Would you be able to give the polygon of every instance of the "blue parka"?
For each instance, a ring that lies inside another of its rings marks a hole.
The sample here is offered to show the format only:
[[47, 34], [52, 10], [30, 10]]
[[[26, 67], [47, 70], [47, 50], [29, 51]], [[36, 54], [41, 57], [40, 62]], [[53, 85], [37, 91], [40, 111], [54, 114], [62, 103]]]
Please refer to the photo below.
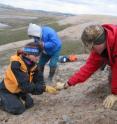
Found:
[[49, 55], [53, 55], [55, 52], [60, 51], [62, 44], [62, 43], [57, 34], [55, 30], [49, 27], [45, 26], [43, 26], [42, 29], [42, 38], [41, 39], [43, 43], [44, 41], [44, 48], [45, 52]]

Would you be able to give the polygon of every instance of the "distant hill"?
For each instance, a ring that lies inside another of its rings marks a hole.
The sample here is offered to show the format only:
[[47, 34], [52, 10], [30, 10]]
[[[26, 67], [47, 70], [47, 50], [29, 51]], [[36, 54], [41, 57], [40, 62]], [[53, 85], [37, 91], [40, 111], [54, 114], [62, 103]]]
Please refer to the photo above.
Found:
[[28, 39], [27, 32], [27, 28], [29, 23], [35, 23], [39, 25], [45, 25], [53, 27], [58, 33], [61, 39], [62, 39], [63, 45], [62, 50], [62, 54], [64, 54], [77, 53], [75, 54], [86, 52], [83, 48], [80, 37], [83, 30], [87, 25], [96, 23], [100, 24], [109, 23], [116, 24], [117, 22], [117, 17], [113, 16], [97, 15], [81, 15], [75, 16], [67, 14], [51, 12], [32, 10], [27, 10], [4, 5], [0, 3], [0, 45], [19, 41], [26, 40]]
[[28, 28], [29, 23], [35, 23], [41, 25], [47, 25], [55, 28], [55, 30], [59, 31], [66, 28], [67, 25], [65, 25], [59, 26], [57, 22], [59, 20], [64, 19], [69, 16], [72, 16], [68, 14], [66, 14], [53, 12], [49, 12], [37, 10], [29, 10], [18, 8], [13, 7], [2, 4], [0, 4], [0, 45], [3, 44], [9, 43], [10, 42], [14, 42], [16, 41], [28, 39], [26, 31], [27, 31], [27, 26]]
[[64, 40], [68, 40], [68, 39], [73, 41], [80, 40], [80, 37], [83, 30], [87, 25], [94, 24], [102, 24], [107, 23], [105, 24], [109, 23], [113, 24], [117, 24], [117, 17], [115, 16], [98, 15], [97, 15], [80, 15], [76, 16], [68, 17], [64, 19], [59, 21], [59, 23], [63, 25], [64, 24], [71, 24], [71, 26], [65, 29], [60, 32], [59, 33], [59, 34], [62, 38]]
[[43, 11], [39, 10], [29, 10], [25, 9], [17, 8], [10, 6], [2, 4], [0, 4], [0, 23], [6, 24], [10, 26], [8, 27], [15, 28], [25, 26], [27, 24], [31, 22], [39, 23], [43, 24], [45, 21], [45, 24], [48, 20], [50, 24], [50, 21], [56, 20], [63, 19], [66, 17], [70, 16], [72, 15], [67, 14], [52, 12]]
[[22, 16], [20, 15], [24, 16], [22, 15], [27, 16], [34, 16], [38, 17], [47, 16], [61, 16], [59, 17], [65, 16], [69, 16], [72, 14], [65, 14], [67, 13], [63, 14], [65, 13], [51, 12], [39, 10], [31, 10], [19, 8], [16, 8], [8, 5], [0, 4], [0, 13], [1, 11], [0, 15], [8, 14], [14, 16], [12, 15], [16, 16], [15, 14], [19, 14], [17, 16]]

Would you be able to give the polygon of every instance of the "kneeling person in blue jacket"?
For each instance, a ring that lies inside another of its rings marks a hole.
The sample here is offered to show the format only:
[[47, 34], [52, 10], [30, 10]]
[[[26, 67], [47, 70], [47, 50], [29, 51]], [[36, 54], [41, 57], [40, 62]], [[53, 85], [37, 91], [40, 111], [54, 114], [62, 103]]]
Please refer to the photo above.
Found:
[[19, 114], [23, 113], [26, 109], [31, 108], [33, 105], [33, 100], [30, 94], [35, 95], [39, 95], [43, 93], [43, 92], [56, 93], [56, 89], [53, 87], [45, 85], [42, 74], [38, 71], [37, 64], [36, 64], [39, 59], [40, 53], [41, 53], [39, 49], [35, 44], [36, 43], [32, 42], [28, 44], [23, 48], [19, 50], [18, 50], [17, 54], [13, 55], [10, 60], [10, 64], [7, 69], [3, 80], [0, 84], [0, 105], [2, 109], [10, 113], [15, 114]]
[[42, 74], [44, 73], [44, 69], [45, 65], [48, 61], [50, 61], [49, 64], [50, 69], [48, 78], [48, 82], [52, 82], [53, 77], [55, 73], [57, 67], [57, 63], [59, 58], [59, 56], [61, 49], [62, 44], [61, 41], [58, 36], [55, 30], [50, 27], [44, 26], [42, 26], [42, 27], [35, 24], [31, 24], [33, 23], [29, 24], [28, 31], [28, 36], [32, 37], [33, 39], [34, 37], [34, 41], [41, 50], [43, 51], [40, 57], [40, 60], [38, 64], [39, 65], [39, 69]]

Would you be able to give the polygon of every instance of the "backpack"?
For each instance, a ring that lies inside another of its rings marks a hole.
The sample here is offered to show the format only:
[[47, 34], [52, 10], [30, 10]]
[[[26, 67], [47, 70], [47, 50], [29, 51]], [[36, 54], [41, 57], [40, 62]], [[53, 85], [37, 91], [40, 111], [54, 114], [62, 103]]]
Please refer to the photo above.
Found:
[[74, 54], [72, 54], [68, 56], [69, 61], [72, 62], [77, 61], [77, 56]]

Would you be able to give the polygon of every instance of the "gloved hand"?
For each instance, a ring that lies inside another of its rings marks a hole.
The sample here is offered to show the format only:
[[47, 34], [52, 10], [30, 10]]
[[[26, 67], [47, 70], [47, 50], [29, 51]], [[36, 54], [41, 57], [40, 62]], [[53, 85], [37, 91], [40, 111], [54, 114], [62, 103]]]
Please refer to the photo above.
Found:
[[63, 83], [59, 82], [55, 84], [57, 85], [54, 87], [58, 90], [67, 89], [69, 87], [68, 83]]
[[114, 104], [117, 100], [117, 95], [112, 94], [108, 96], [107, 96], [103, 103], [104, 107], [107, 108], [112, 108]]
[[56, 94], [57, 92], [56, 88], [55, 88], [51, 86], [47, 86], [46, 84], [46, 88], [45, 91], [52, 94]]

